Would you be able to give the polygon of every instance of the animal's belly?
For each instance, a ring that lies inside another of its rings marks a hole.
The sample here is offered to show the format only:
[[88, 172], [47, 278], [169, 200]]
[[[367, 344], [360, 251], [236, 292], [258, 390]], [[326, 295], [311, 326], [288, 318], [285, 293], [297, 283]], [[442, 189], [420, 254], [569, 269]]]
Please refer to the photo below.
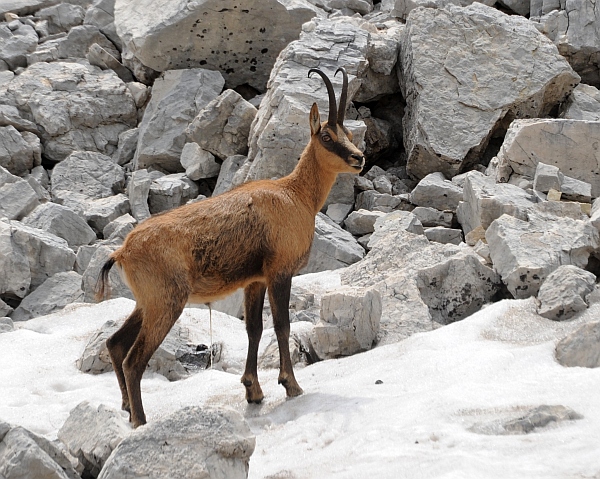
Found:
[[217, 301], [225, 298], [239, 289], [244, 288], [248, 285], [257, 281], [263, 282], [266, 280], [261, 276], [253, 276], [231, 282], [226, 281], [222, 278], [215, 278], [205, 277], [198, 281], [188, 299], [188, 304], [205, 304]]

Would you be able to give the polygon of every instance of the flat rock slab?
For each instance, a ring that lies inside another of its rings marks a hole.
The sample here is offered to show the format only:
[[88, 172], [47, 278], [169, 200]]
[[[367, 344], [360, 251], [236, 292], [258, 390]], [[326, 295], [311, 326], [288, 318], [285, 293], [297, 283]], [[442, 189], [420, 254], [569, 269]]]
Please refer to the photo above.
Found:
[[[413, 10], [408, 18], [402, 39], [399, 60], [399, 77], [403, 95], [407, 102], [407, 111], [404, 117], [404, 142], [408, 157], [407, 170], [414, 177], [421, 178], [436, 170], [451, 177], [477, 162], [488, 143], [493, 131], [515, 118], [543, 116], [564, 99], [580, 80], [549, 39], [542, 34], [525, 18], [507, 15], [477, 2], [464, 8], [449, 5], [443, 9], [426, 8]], [[452, 114], [440, 114], [441, 110]]]

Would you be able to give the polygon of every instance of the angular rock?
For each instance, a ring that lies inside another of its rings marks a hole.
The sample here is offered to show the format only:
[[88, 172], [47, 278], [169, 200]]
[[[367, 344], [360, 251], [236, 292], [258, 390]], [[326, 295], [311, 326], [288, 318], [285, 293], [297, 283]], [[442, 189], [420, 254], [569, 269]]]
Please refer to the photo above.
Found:
[[121, 412], [101, 404], [97, 407], [93, 407], [85, 400], [71, 411], [68, 418], [58, 432], [58, 437], [67, 447], [71, 455], [77, 459], [83, 468], [84, 473], [93, 477], [97, 477], [108, 458], [121, 441], [131, 433], [131, 427], [123, 417]]
[[166, 175], [156, 179], [151, 184], [149, 191], [149, 211], [154, 214], [174, 208], [184, 204], [189, 200], [195, 198], [199, 193], [197, 185], [183, 174], [177, 174]]
[[593, 86], [580, 83], [571, 93], [566, 102], [561, 107], [561, 113], [560, 117], [565, 119], [595, 121], [600, 121], [600, 91]]
[[393, 186], [390, 180], [384, 174], [372, 180], [373, 186], [376, 191], [383, 193], [392, 194]]
[[315, 326], [311, 335], [311, 342], [319, 359], [328, 359], [351, 355], [371, 349], [377, 337], [382, 308], [381, 297], [378, 291], [374, 289], [364, 289], [345, 287], [323, 295], [321, 302], [321, 319]]
[[356, 198], [355, 208], [371, 211], [379, 211], [387, 213], [397, 209], [399, 210], [412, 209], [409, 202], [407, 195], [397, 195], [395, 196], [383, 193], [380, 193], [374, 190], [367, 190], [358, 194]]
[[29, 266], [29, 261], [24, 251], [15, 244], [12, 237], [13, 229], [10, 222], [4, 220], [0, 222], [0, 295], [7, 297], [18, 298], [22, 298], [27, 295], [31, 281], [31, 274]]
[[95, 0], [87, 9], [85, 15], [84, 24], [94, 25], [120, 50], [122, 50], [122, 43], [120, 38], [116, 31], [116, 28], [114, 22], [114, 0]]
[[[478, 0], [391, 0], [391, 13], [392, 15], [405, 21], [411, 11], [419, 7], [432, 8], [442, 8], [448, 4], [452, 4], [465, 7]], [[495, 0], [484, 0], [479, 2], [489, 6], [494, 5]]]
[[485, 234], [495, 268], [501, 276], [508, 289], [515, 298], [520, 299], [536, 295], [545, 279], [560, 265], [573, 265], [584, 269], [587, 264], [589, 255], [600, 246], [598, 232], [589, 221], [577, 220], [570, 218], [538, 213], [530, 213], [528, 222], [505, 214], [491, 223]]
[[27, 181], [19, 177], [13, 175], [6, 169], [0, 166], [0, 218], [5, 217], [9, 219], [21, 219], [29, 213], [39, 205], [39, 199], [35, 190], [31, 187]]
[[21, 427], [11, 427], [5, 423], [0, 423], [0, 428], [4, 434], [0, 434], [0, 476], [7, 479], [28, 478], [61, 479], [79, 479], [80, 477], [71, 465], [69, 461], [58, 447], [46, 439], [31, 432]]
[[197, 180], [207, 178], [213, 178], [218, 176], [220, 171], [221, 165], [215, 161], [215, 158], [212, 153], [204, 149], [196, 143], [186, 143], [182, 150], [181, 159], [181, 165], [185, 168], [186, 176], [192, 180]]
[[69, 272], [58, 273], [52, 276], [45, 281], [34, 291], [24, 298], [20, 304], [10, 316], [15, 321], [24, 321], [36, 317], [46, 315], [61, 309], [71, 303], [83, 301], [82, 276], [74, 271], [67, 271]]
[[0, 299], [0, 317], [4, 318], [8, 316], [13, 310], [13, 308]]
[[12, 321], [9, 317], [0, 317], [0, 334], [3, 333], [14, 331], [14, 325]]
[[152, 96], [146, 108], [143, 119], [139, 126], [139, 137], [138, 144], [134, 158], [135, 169], [144, 169], [154, 164], [170, 172], [179, 172], [183, 170], [180, 161], [181, 152], [186, 141], [185, 129], [201, 109], [218, 96], [224, 85], [223, 77], [219, 72], [197, 68], [184, 70], [170, 70], [165, 72], [156, 80], [152, 89]]
[[38, 36], [34, 29], [30, 26], [17, 21], [15, 25], [16, 29], [12, 29], [5, 23], [0, 24], [0, 65], [5, 64], [6, 68], [0, 68], [0, 70], [8, 69], [13, 71], [20, 67], [27, 67], [27, 55], [36, 49], [38, 42]]
[[148, 196], [152, 180], [149, 175], [147, 170], [143, 170], [138, 170], [133, 172], [127, 187], [127, 191], [131, 208], [131, 212], [134, 218], [139, 222], [151, 216], [148, 204]]
[[462, 234], [462, 230], [443, 227], [439, 226], [440, 227], [430, 227], [425, 229], [424, 233], [428, 240], [440, 243], [449, 244], [459, 245], [463, 239]]
[[455, 211], [458, 204], [463, 198], [463, 190], [445, 178], [442, 173], [430, 173], [422, 179], [412, 191], [410, 197], [410, 201], [417, 206], [429, 207], [444, 211], [446, 210]]
[[592, 193], [592, 187], [590, 183], [566, 176], [564, 177], [560, 187], [560, 190], [562, 194], [561, 198], [566, 200], [575, 201], [583, 203], [591, 203]]
[[248, 151], [248, 138], [252, 122], [258, 110], [234, 90], [228, 89], [199, 112], [187, 129], [187, 137], [204, 149], [223, 160], [232, 155], [246, 155]]
[[539, 162], [536, 167], [534, 178], [533, 189], [546, 193], [551, 189], [554, 189], [560, 191], [562, 181], [564, 176], [560, 171], [558, 167], [551, 165], [546, 165], [545, 163]]
[[344, 225], [347, 231], [356, 236], [361, 236], [373, 232], [375, 221], [379, 218], [385, 216], [385, 213], [377, 211], [371, 211], [359, 209], [359, 210], [351, 212], [344, 222]]
[[113, 70], [119, 77], [119, 78], [125, 82], [133, 82], [135, 79], [131, 71], [120, 63], [117, 58], [97, 43], [93, 43], [89, 48], [86, 57], [90, 63], [104, 70], [109, 69]]
[[396, 211], [377, 219], [374, 224], [374, 231], [367, 243], [368, 249], [372, 248], [381, 240], [387, 237], [390, 231], [404, 231], [418, 235], [424, 235], [424, 229], [418, 218], [410, 212], [402, 211]]
[[451, 227], [454, 215], [449, 211], [441, 211], [434, 208], [426, 207], [420, 207], [420, 206], [411, 211], [421, 223], [425, 227], [441, 226], [446, 227]]
[[588, 308], [587, 297], [594, 289], [595, 287], [596, 278], [594, 274], [572, 265], [562, 265], [549, 274], [539, 289], [538, 298], [538, 314], [546, 318], [558, 321], [571, 319], [577, 313]]
[[349, 204], [333, 203], [328, 206], [326, 211], [326, 215], [334, 222], [339, 225], [346, 219], [348, 215], [353, 209], [353, 205]]
[[22, 176], [30, 170], [41, 164], [41, 149], [39, 139], [34, 135], [28, 132], [21, 133], [14, 127], [10, 125], [5, 127], [0, 127], [0, 165], [6, 169], [11, 173], [18, 176]]
[[103, 236], [107, 239], [111, 239], [116, 236], [123, 238], [132, 230], [137, 223], [137, 221], [134, 217], [127, 213], [117, 218], [109, 223], [103, 230]]
[[537, 165], [540, 161], [546, 164], [557, 167], [563, 172], [568, 172], [569, 176], [592, 184], [592, 196], [596, 197], [600, 196], [600, 150], [594, 149], [594, 142], [589, 138], [600, 138], [600, 121], [586, 121], [555, 119], [536, 119], [532, 120], [517, 120], [513, 122], [508, 130], [502, 146], [498, 155], [499, 167], [502, 171], [496, 177], [498, 181], [507, 181], [508, 177], [505, 172], [518, 174], [533, 179]]
[[130, 130], [127, 130], [119, 134], [118, 144], [118, 148], [113, 158], [121, 166], [133, 160], [137, 146], [139, 135], [139, 130], [135, 128]]
[[32, 212], [22, 220], [23, 224], [46, 231], [66, 240], [68, 244], [73, 250], [77, 250], [79, 246], [88, 244], [96, 240], [96, 234], [83, 218], [67, 207], [54, 203], [44, 203], [39, 206]]
[[74, 5], [67, 3], [60, 3], [60, 4], [44, 8], [40, 10], [36, 13], [36, 18], [48, 21], [48, 34], [55, 34], [61, 32], [67, 32], [72, 28], [83, 23], [85, 15], [85, 9], [78, 5]]
[[341, 268], [360, 261], [364, 256], [365, 252], [350, 233], [342, 229], [325, 215], [319, 213], [315, 219], [315, 233], [307, 265], [301, 270], [301, 274], [311, 273]]
[[593, 368], [600, 367], [600, 321], [593, 321], [583, 325], [557, 343], [555, 353], [557, 361], [562, 365], [568, 367], [584, 367]]
[[96, 250], [100, 246], [99, 242], [95, 244], [91, 245], [82, 246], [77, 250], [77, 254], [75, 266], [75, 271], [80, 274], [84, 275], [83, 274], [88, 266]]
[[50, 160], [56, 162], [61, 161], [75, 151], [98, 152], [110, 156], [117, 150], [118, 134], [137, 125], [137, 109], [132, 96], [124, 83], [110, 70], [103, 71], [85, 64], [56, 62], [52, 63], [39, 62], [30, 66], [8, 84], [5, 95], [8, 102], [15, 105], [35, 121], [42, 129], [42, 141], [45, 156]]
[[[90, 303], [96, 303], [95, 294], [98, 280], [101, 269], [111, 253], [117, 249], [117, 246], [113, 244], [104, 244], [97, 247], [93, 255], [90, 260], [88, 265], [83, 274], [82, 282], [82, 286], [84, 293], [84, 301]], [[110, 290], [109, 297], [113, 298], [122, 297], [134, 299], [132, 292], [122, 279], [116, 268], [113, 268], [109, 273], [108, 279], [110, 286]]]
[[[441, 172], [451, 177], [478, 163], [494, 132], [503, 130], [513, 118], [544, 117], [555, 106], [562, 102], [578, 82], [579, 78], [553, 44], [527, 19], [517, 16], [509, 16], [477, 2], [464, 8], [450, 5], [443, 9], [416, 9], [408, 18], [401, 43], [398, 74], [403, 95], [407, 103], [407, 111], [404, 118], [404, 145], [408, 155], [407, 170], [412, 177], [421, 178], [432, 172]], [[439, 115], [440, 111], [451, 111], [453, 115]], [[448, 136], [450, 130], [457, 134]]]
[[480, 226], [486, 230], [492, 222], [504, 214], [510, 215], [526, 221], [527, 213], [536, 203], [536, 199], [533, 195], [514, 185], [496, 183], [493, 178], [484, 175], [478, 172], [470, 172], [466, 175], [463, 191], [464, 200], [457, 212], [458, 220], [466, 234]]
[[228, 88], [247, 83], [260, 91], [264, 91], [268, 76], [279, 53], [283, 48], [298, 37], [302, 25], [316, 15], [318, 10], [307, 2], [294, 2], [271, 0], [258, 3], [247, 0], [203, 0], [190, 6], [186, 1], [178, 1], [157, 9], [153, 3], [135, 7], [128, 2], [116, 1], [114, 14], [117, 30], [124, 43], [143, 64], [157, 71], [173, 70], [200, 67], [225, 72]]
[[240, 155], [234, 155], [224, 160], [221, 166], [217, 182], [213, 191], [213, 196], [215, 196], [230, 189], [235, 186], [234, 178], [242, 166], [247, 161], [247, 157]]
[[[311, 364], [319, 360], [314, 350], [311, 341], [311, 334], [313, 330], [313, 324], [306, 321], [299, 321], [291, 324], [291, 328], [289, 342], [290, 357], [293, 365], [300, 363]], [[272, 339], [259, 358], [259, 368], [265, 368], [274, 369], [279, 368], [280, 360], [278, 343], [275, 335]]]
[[85, 205], [84, 215], [89, 225], [98, 233], [103, 232], [107, 225], [118, 218], [130, 212], [130, 205], [128, 197], [123, 194], [87, 201]]

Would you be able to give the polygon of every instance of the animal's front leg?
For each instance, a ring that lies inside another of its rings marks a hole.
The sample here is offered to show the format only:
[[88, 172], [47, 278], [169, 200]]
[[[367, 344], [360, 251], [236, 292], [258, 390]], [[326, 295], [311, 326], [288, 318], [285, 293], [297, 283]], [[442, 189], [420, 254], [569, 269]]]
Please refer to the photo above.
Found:
[[266, 285], [259, 282], [255, 282], [246, 287], [244, 291], [245, 315], [246, 328], [249, 341], [247, 358], [245, 370], [241, 380], [246, 388], [246, 400], [250, 403], [260, 403], [264, 396], [258, 380], [257, 369], [257, 363], [258, 349], [263, 329], [262, 316], [263, 307]]
[[280, 372], [278, 382], [284, 386], [288, 397], [293, 397], [301, 395], [303, 391], [296, 381], [293, 370], [289, 349], [290, 322], [289, 321], [289, 305], [292, 277], [278, 277], [268, 285], [269, 293], [269, 298], [273, 314], [274, 326], [278, 342], [280, 357]]

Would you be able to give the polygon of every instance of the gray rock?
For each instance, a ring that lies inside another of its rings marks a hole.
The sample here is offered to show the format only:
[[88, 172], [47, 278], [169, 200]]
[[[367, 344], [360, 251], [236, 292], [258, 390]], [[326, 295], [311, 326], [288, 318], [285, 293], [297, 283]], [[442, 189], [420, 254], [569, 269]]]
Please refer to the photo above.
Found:
[[568, 367], [584, 367], [593, 368], [600, 367], [600, 321], [595, 321], [586, 323], [557, 343], [555, 353], [557, 361], [562, 365]]
[[428, 240], [440, 243], [449, 244], [459, 245], [463, 240], [462, 230], [458, 229], [447, 228], [447, 227], [438, 226], [436, 227], [430, 227], [425, 229], [424, 233]]
[[107, 225], [118, 218], [130, 212], [130, 205], [128, 197], [123, 194], [87, 201], [85, 206], [84, 215], [89, 225], [98, 233], [103, 232]]
[[315, 219], [315, 233], [307, 265], [301, 270], [300, 274], [312, 273], [316, 272], [341, 268], [349, 265], [361, 260], [364, 256], [365, 252], [350, 233], [342, 229], [325, 215], [319, 213]]
[[22, 301], [12, 314], [11, 317], [14, 321], [24, 321], [36, 317], [46, 315], [61, 309], [71, 303], [83, 301], [82, 276], [74, 271], [67, 271], [69, 272], [58, 273], [52, 276], [42, 283], [37, 289], [27, 296]]
[[117, 218], [109, 223], [103, 230], [103, 235], [105, 239], [112, 239], [116, 237], [124, 238], [134, 227], [137, 223], [137, 221], [134, 217], [127, 213]]
[[[0, 223], [0, 295], [5, 296], [19, 298], [25, 297], [29, 291], [31, 280], [31, 274], [29, 266], [29, 261], [24, 251], [16, 245], [12, 237], [13, 229], [10, 222], [2, 220]], [[3, 309], [7, 306], [3, 303]], [[8, 313], [4, 312], [3, 316]]]
[[[299, 321], [291, 324], [291, 328], [289, 340], [289, 348], [292, 365], [300, 363], [310, 364], [318, 360], [311, 341], [311, 334], [314, 327], [312, 323], [305, 321]], [[274, 335], [271, 341], [260, 355], [258, 364], [260, 368], [276, 369], [279, 368], [280, 362], [279, 348], [276, 336]]]
[[470, 431], [482, 434], [491, 435], [499, 435], [528, 434], [558, 423], [569, 421], [582, 419], [584, 417], [572, 409], [561, 405], [542, 405], [534, 408], [531, 408], [516, 418], [502, 420], [498, 420], [487, 423], [478, 423], [469, 428]]
[[211, 70], [224, 71], [227, 79], [227, 86], [232, 87], [247, 83], [259, 90], [263, 91], [278, 54], [287, 45], [298, 37], [302, 25], [316, 15], [318, 10], [307, 2], [299, 1], [295, 2], [271, 0], [258, 3], [247, 0], [240, 1], [204, 0], [190, 6], [185, 2], [171, 4], [170, 8], [156, 9], [151, 6], [135, 7], [126, 2], [117, 1], [115, 5], [115, 23], [120, 36], [125, 44], [143, 64], [157, 71], [182, 69], [203, 66]]
[[218, 176], [220, 171], [221, 165], [216, 161], [212, 153], [204, 149], [196, 143], [186, 143], [183, 148], [180, 161], [185, 170], [186, 176], [192, 180], [197, 180], [207, 178], [213, 178]]
[[1, 299], [0, 300], [0, 317], [4, 318], [8, 316], [13, 310], [14, 309], [7, 304]]
[[563, 172], [568, 172], [569, 176], [592, 184], [592, 197], [600, 196], [600, 166], [600, 153], [594, 149], [593, 144], [588, 138], [600, 137], [600, 121], [585, 121], [558, 119], [536, 119], [532, 120], [516, 120], [510, 125], [498, 156], [500, 172], [496, 177], [498, 181], [508, 181], [506, 171], [511, 172], [533, 179], [539, 162], [554, 166]]
[[114, 195], [123, 191], [125, 180], [124, 170], [109, 157], [96, 152], [75, 152], [54, 167], [51, 179], [52, 191], [53, 195], [60, 191], [65, 191], [78, 193], [92, 199], [105, 198]]
[[251, 104], [243, 99], [241, 95], [233, 90], [228, 89], [211, 102], [202, 110], [197, 115], [187, 129], [187, 137], [222, 160], [234, 155], [246, 155], [248, 151], [248, 138], [252, 122], [258, 110]]
[[339, 225], [346, 219], [348, 215], [353, 209], [353, 204], [348, 204], [334, 203], [327, 206], [326, 215], [334, 222]]
[[560, 321], [570, 319], [579, 312], [584, 310], [588, 307], [587, 300], [587, 296], [594, 290], [596, 279], [595, 275], [578, 267], [571, 265], [561, 265], [551, 273], [547, 277], [540, 287], [538, 295], [538, 314], [549, 319]]
[[127, 130], [119, 134], [118, 139], [118, 148], [113, 158], [121, 166], [133, 160], [137, 146], [139, 135], [139, 128], [135, 128], [130, 130]]
[[90, 64], [97, 66], [103, 70], [110, 69], [114, 71], [118, 75], [120, 79], [127, 83], [135, 80], [133, 74], [127, 67], [123, 66], [120, 61], [108, 51], [98, 44], [94, 42], [89, 48], [86, 57]]
[[60, 449], [48, 440], [21, 427], [11, 427], [4, 423], [0, 423], [5, 432], [0, 443], [0, 477], [8, 479], [31, 478], [58, 479], [79, 479], [80, 477]]
[[215, 196], [230, 189], [235, 186], [234, 179], [235, 175], [246, 161], [247, 157], [240, 155], [235, 155], [225, 159], [221, 166], [217, 182], [213, 191], [213, 196]]
[[45, 203], [38, 206], [36, 209], [23, 219], [23, 224], [46, 231], [66, 240], [69, 246], [76, 251], [79, 246], [86, 245], [96, 240], [96, 234], [82, 217], [67, 207], [54, 203]]
[[152, 89], [152, 96], [146, 108], [139, 130], [138, 146], [134, 158], [135, 169], [143, 169], [155, 164], [170, 172], [179, 172], [183, 170], [180, 161], [181, 153], [186, 140], [185, 129], [201, 109], [218, 96], [222, 89], [224, 84], [223, 78], [219, 72], [197, 68], [184, 70], [170, 70], [165, 72], [156, 80]]
[[41, 164], [41, 148], [39, 140], [36, 135], [26, 132], [20, 133], [14, 126], [10, 125], [4, 127], [0, 127], [0, 165], [13, 174], [21, 177], [35, 167]]
[[90, 7], [86, 10], [84, 21], [84, 24], [94, 25], [99, 28], [100, 31], [120, 50], [122, 50], [122, 43], [120, 38], [116, 31], [116, 28], [114, 22], [114, 6], [115, 0], [95, 0]]
[[[399, 19], [406, 20], [410, 12], [418, 7], [433, 8], [442, 8], [447, 5], [452, 4], [465, 7], [478, 0], [391, 0], [391, 14]], [[494, 5], [495, 1], [496, 0], [484, 0], [480, 2], [490, 6]]]
[[317, 354], [320, 359], [328, 359], [351, 355], [371, 349], [377, 337], [382, 308], [381, 297], [378, 291], [374, 289], [364, 289], [345, 287], [326, 294], [321, 299], [321, 318], [312, 331], [311, 342]]
[[561, 112], [560, 117], [566, 119], [593, 121], [600, 121], [600, 91], [593, 86], [580, 83], [571, 93], [567, 100], [561, 107]]
[[3, 333], [10, 332], [14, 331], [14, 325], [12, 320], [8, 317], [0, 317], [0, 334]]
[[446, 179], [442, 173], [430, 173], [422, 179], [412, 191], [410, 197], [410, 201], [417, 206], [429, 207], [444, 211], [446, 210], [455, 211], [458, 204], [463, 198], [463, 189]]
[[[88, 265], [83, 274], [82, 282], [82, 286], [84, 293], [84, 301], [90, 303], [96, 303], [95, 296], [97, 282], [101, 269], [111, 253], [117, 249], [117, 246], [113, 244], [103, 244], [98, 246], [90, 260]], [[117, 269], [113, 268], [109, 273], [108, 279], [110, 286], [109, 298], [123, 297], [133, 299], [135, 298], [129, 288], [122, 279]]]
[[450, 227], [452, 224], [454, 214], [450, 211], [442, 211], [429, 207], [420, 207], [420, 206], [411, 211], [421, 223], [425, 227], [441, 226], [446, 227]]
[[148, 200], [149, 192], [152, 181], [147, 170], [138, 170], [133, 172], [127, 187], [127, 192], [133, 217], [139, 222], [151, 216], [148, 204]]
[[508, 289], [515, 298], [519, 299], [537, 295], [540, 286], [552, 271], [561, 265], [573, 265], [584, 269], [587, 264], [589, 255], [600, 245], [597, 231], [590, 222], [563, 217], [558, 217], [551, 214], [530, 213], [528, 222], [505, 214], [491, 223], [485, 234], [494, 266], [502, 278]]
[[68, 418], [58, 432], [58, 439], [66, 445], [71, 455], [77, 459], [82, 467], [85, 474], [97, 477], [108, 458], [121, 441], [131, 433], [131, 427], [121, 412], [101, 404], [97, 407], [92, 407], [89, 402], [85, 401], [76, 406], [70, 413]]
[[423, 226], [417, 217], [410, 212], [402, 211], [397, 211], [395, 212], [389, 213], [382, 217], [377, 219], [374, 224], [374, 231], [367, 243], [368, 249], [372, 248], [381, 240], [387, 237], [391, 231], [404, 231], [418, 235], [425, 235]]
[[371, 190], [367, 190], [358, 194], [356, 198], [355, 208], [371, 211], [380, 211], [386, 213], [396, 210], [412, 209], [407, 195], [392, 195]]
[[85, 64], [57, 62], [51, 63], [39, 62], [30, 66], [8, 84], [6, 89], [5, 102], [17, 106], [30, 118], [41, 127], [41, 137], [45, 156], [53, 162], [61, 161], [75, 151], [99, 152], [110, 156], [117, 150], [118, 134], [137, 125], [137, 109], [132, 96], [126, 86], [113, 71], [103, 71]]
[[536, 165], [533, 187], [536, 190], [546, 193], [551, 189], [559, 191], [561, 190], [561, 184], [564, 176], [560, 171], [558, 167], [540, 162]]
[[[22, 115], [16, 107], [10, 104], [6, 104], [4, 105], [0, 105], [0, 126], [4, 127], [7, 126], [12, 126], [21, 132], [40, 133], [36, 124], [20, 116]], [[0, 76], [2, 74], [9, 73], [10, 78], [6, 82], [7, 85], [14, 77], [13, 72], [0, 72]], [[0, 85], [4, 84], [0, 77]]]
[[480, 226], [486, 230], [492, 222], [504, 214], [510, 215], [526, 221], [527, 213], [536, 203], [536, 199], [533, 195], [514, 185], [496, 183], [493, 178], [483, 175], [478, 172], [470, 172], [466, 175], [463, 191], [464, 201], [457, 210], [457, 218], [466, 234]]
[[96, 250], [100, 246], [99, 242], [95, 244], [82, 246], [78, 248], [77, 253], [75, 267], [76, 272], [83, 275], [91, 260]]
[[0, 218], [5, 217], [9, 219], [21, 219], [29, 213], [39, 205], [39, 198], [35, 190], [29, 184], [26, 180], [11, 174], [8, 170], [0, 166]]
[[192, 470], [197, 477], [238, 479], [247, 479], [250, 457], [255, 449], [255, 438], [241, 415], [234, 410], [205, 407], [187, 407], [137, 430], [120, 443], [108, 460], [98, 479], [107, 479], [115, 477], [125, 477], [155, 479], [167, 477], [175, 479], [189, 478]]
[[373, 233], [375, 221], [379, 218], [385, 216], [385, 213], [377, 211], [372, 212], [367, 210], [360, 209], [352, 212], [343, 223], [347, 231], [357, 236], [361, 236], [369, 233]]
[[515, 13], [524, 16], [529, 16], [530, 12], [530, 0], [501, 0], [497, 3], [511, 10]]
[[195, 198], [199, 193], [197, 185], [183, 174], [177, 172], [176, 174], [166, 175], [156, 179], [151, 183], [149, 191], [149, 211], [154, 214], [174, 208], [184, 204], [189, 200]]
[[355, 175], [354, 179], [355, 181], [355, 187], [357, 190], [362, 192], [370, 190], [374, 190], [373, 182], [364, 176]]
[[[411, 176], [422, 178], [432, 172], [441, 172], [451, 177], [478, 162], [495, 130], [505, 128], [500, 120], [524, 117], [542, 117], [566, 98], [579, 79], [564, 58], [559, 55], [555, 46], [527, 19], [517, 16], [509, 16], [478, 2], [464, 8], [449, 5], [442, 9], [414, 9], [408, 20], [402, 37], [399, 60], [399, 78], [403, 95], [407, 102], [407, 111], [404, 117], [404, 145], [408, 155], [407, 169]], [[452, 111], [452, 115], [439, 115], [440, 111]], [[479, 44], [482, 48], [470, 49], [471, 44]], [[490, 28], [494, 29], [493, 41], [489, 34]], [[455, 131], [455, 135], [448, 135], [448, 131]]]
[[3, 69], [15, 70], [20, 67], [27, 67], [27, 55], [36, 49], [38, 42], [38, 36], [34, 29], [30, 26], [17, 22], [17, 28], [13, 30], [6, 24], [0, 24], [0, 61], [7, 66]]
[[83, 23], [85, 15], [85, 9], [78, 5], [74, 5], [67, 3], [60, 3], [60, 4], [44, 8], [36, 12], [36, 18], [48, 21], [48, 34], [55, 34], [61, 32], [67, 32], [72, 28]]
[[590, 183], [566, 176], [564, 176], [560, 189], [561, 193], [562, 193], [561, 198], [567, 200], [585, 203], [591, 203], [592, 193], [592, 186]]
[[373, 186], [376, 191], [383, 193], [392, 194], [393, 185], [386, 175], [382, 175], [373, 179]]

